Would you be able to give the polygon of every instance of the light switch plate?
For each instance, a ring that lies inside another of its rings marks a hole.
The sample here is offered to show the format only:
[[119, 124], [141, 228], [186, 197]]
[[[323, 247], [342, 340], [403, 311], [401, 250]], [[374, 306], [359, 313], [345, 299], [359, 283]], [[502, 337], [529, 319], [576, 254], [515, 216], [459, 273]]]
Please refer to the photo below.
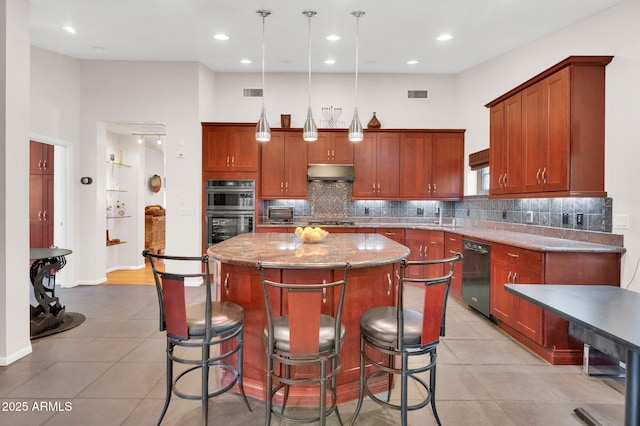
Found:
[[615, 215], [614, 216], [614, 227], [618, 229], [629, 229], [629, 215], [625, 214], [617, 214]]

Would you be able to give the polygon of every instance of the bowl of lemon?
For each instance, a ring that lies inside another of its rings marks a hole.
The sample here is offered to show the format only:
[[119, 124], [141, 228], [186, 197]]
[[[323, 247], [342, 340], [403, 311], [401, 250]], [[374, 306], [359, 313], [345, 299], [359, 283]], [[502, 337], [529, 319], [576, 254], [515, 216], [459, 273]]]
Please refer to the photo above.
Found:
[[318, 227], [306, 226], [308, 227], [297, 227], [295, 230], [295, 234], [299, 239], [305, 243], [312, 243], [310, 244], [318, 243], [324, 239], [329, 233], [329, 232]]

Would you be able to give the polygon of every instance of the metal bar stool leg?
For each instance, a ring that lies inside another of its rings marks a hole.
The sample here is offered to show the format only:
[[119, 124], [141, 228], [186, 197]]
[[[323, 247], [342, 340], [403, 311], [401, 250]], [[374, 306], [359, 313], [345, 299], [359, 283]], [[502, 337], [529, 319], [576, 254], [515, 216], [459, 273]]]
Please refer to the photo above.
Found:
[[408, 371], [407, 373], [408, 365], [408, 355], [406, 351], [403, 351], [402, 356], [401, 379], [401, 426], [407, 426], [408, 422], [408, 409], [407, 411], [408, 403]]
[[238, 383], [241, 394], [246, 405], [250, 412], [252, 411], [245, 393], [243, 383], [243, 363], [244, 355], [243, 357], [244, 347], [244, 326], [237, 337], [239, 346], [238, 357]]
[[170, 357], [173, 351], [173, 346], [167, 339], [166, 358], [166, 395], [164, 405], [160, 416], [158, 420], [157, 424], [160, 425], [167, 410], [169, 405], [172, 393], [173, 379], [173, 366], [172, 361]]
[[349, 426], [353, 425], [362, 407], [364, 397], [365, 375], [365, 364], [364, 355], [365, 345], [363, 337], [361, 335], [360, 340], [360, 369], [359, 392], [359, 396], [356, 408], [354, 413], [350, 421]]
[[431, 400], [431, 405], [434, 417], [438, 425], [442, 425], [441, 424], [437, 411], [436, 406], [436, 396], [435, 392], [436, 388], [436, 365], [434, 362], [437, 355], [435, 351], [430, 355], [432, 364], [433, 362], [433, 367], [430, 371], [430, 389], [429, 389]]

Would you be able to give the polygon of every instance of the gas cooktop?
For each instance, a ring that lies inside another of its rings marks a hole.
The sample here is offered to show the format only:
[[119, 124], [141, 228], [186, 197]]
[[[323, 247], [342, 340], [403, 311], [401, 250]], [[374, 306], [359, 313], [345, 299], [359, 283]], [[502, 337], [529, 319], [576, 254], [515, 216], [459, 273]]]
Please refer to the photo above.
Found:
[[308, 225], [310, 226], [323, 225], [335, 225], [350, 226], [355, 225], [355, 221], [339, 220], [318, 220], [314, 221], [309, 221]]

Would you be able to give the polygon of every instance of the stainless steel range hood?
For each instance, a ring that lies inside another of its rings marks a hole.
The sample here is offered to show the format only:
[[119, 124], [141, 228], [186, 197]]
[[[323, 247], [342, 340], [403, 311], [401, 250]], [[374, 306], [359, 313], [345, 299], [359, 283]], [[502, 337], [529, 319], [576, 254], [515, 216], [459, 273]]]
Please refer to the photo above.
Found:
[[308, 164], [308, 180], [311, 181], [335, 182], [337, 181], [352, 182], [355, 177], [354, 164]]

